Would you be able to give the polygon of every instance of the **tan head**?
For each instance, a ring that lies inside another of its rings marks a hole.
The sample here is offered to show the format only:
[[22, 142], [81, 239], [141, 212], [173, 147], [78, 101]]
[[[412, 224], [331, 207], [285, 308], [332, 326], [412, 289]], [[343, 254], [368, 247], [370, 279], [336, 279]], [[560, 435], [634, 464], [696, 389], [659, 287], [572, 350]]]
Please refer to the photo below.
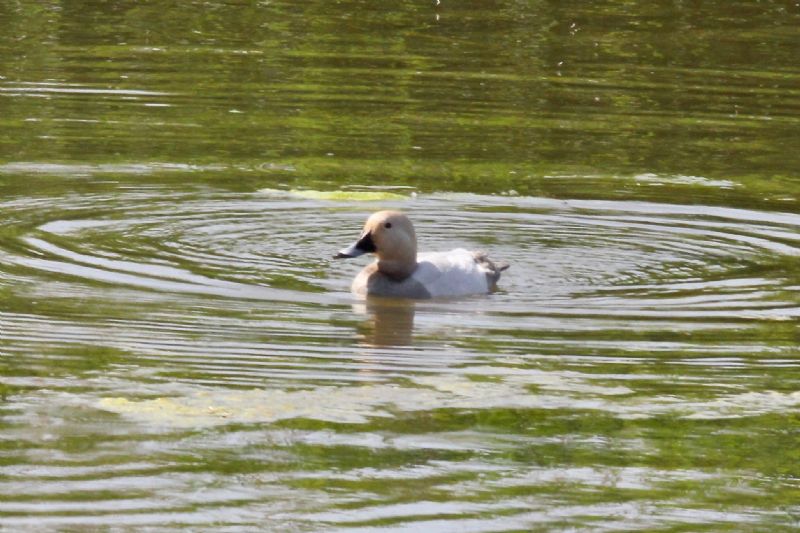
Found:
[[333, 258], [346, 258], [355, 257], [367, 253], [375, 253], [378, 259], [378, 270], [394, 279], [401, 280], [406, 278], [413, 273], [417, 265], [417, 248], [415, 232], [412, 223], [403, 213], [396, 211], [380, 211], [371, 215], [366, 222], [360, 238], [353, 245], [338, 252]]

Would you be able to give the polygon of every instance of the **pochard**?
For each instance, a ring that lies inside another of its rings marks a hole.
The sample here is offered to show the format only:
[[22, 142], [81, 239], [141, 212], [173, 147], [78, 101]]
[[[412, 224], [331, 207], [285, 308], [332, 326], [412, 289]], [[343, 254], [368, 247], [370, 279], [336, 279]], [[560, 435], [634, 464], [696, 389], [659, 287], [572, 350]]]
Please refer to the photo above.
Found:
[[456, 249], [444, 252], [417, 253], [417, 242], [413, 225], [406, 215], [397, 211], [379, 211], [369, 217], [359, 238], [354, 244], [339, 251], [333, 258], [351, 258], [370, 253], [377, 255], [376, 261], [365, 267], [356, 277], [351, 286], [352, 292], [360, 296], [373, 295], [422, 299], [438, 297], [453, 297], [490, 292], [494, 290], [502, 272], [510, 266], [506, 263], [495, 263], [483, 252]]

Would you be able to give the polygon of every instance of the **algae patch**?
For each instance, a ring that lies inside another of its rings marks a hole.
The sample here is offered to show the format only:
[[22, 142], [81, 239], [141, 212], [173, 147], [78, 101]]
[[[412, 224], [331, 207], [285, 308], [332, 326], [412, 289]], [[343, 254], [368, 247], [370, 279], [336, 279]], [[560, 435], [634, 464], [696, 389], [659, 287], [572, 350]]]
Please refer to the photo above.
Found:
[[312, 200], [335, 201], [357, 201], [362, 202], [396, 200], [408, 200], [411, 196], [391, 191], [381, 190], [344, 190], [326, 191], [306, 189], [293, 189], [289, 190], [269, 189], [262, 189], [258, 192], [263, 195], [274, 196], [284, 196], [300, 198]]
[[355, 390], [331, 387], [322, 387], [317, 389], [302, 391], [263, 390], [238, 391], [192, 390], [181, 396], [139, 400], [131, 400], [119, 397], [109, 397], [99, 400], [98, 405], [101, 409], [117, 413], [139, 421], [181, 427], [211, 426], [230, 423], [247, 423], [270, 422], [294, 418], [304, 418], [343, 423], [362, 423], [375, 416], [389, 416], [375, 409], [372, 387], [360, 387]]
[[[236, 423], [269, 423], [289, 419], [302, 418], [332, 423], [363, 424], [376, 417], [394, 417], [397, 412], [426, 411], [441, 409], [556, 409], [577, 408], [613, 414], [623, 419], [639, 419], [667, 415], [688, 419], [736, 418], [796, 410], [800, 403], [800, 393], [783, 394], [776, 392], [725, 395], [704, 400], [682, 401], [672, 397], [655, 398], [643, 401], [630, 396], [631, 390], [625, 387], [605, 387], [583, 383], [575, 379], [549, 379], [546, 374], [530, 373], [518, 376], [496, 376], [500, 381], [475, 381], [466, 376], [433, 377], [423, 376], [416, 378], [414, 386], [379, 384], [349, 387], [324, 386], [306, 390], [232, 390], [191, 387], [175, 396], [146, 399], [129, 399], [121, 397], [106, 397], [97, 401], [96, 406], [103, 410], [116, 413], [141, 423], [181, 427], [205, 427]], [[563, 394], [562, 389], [568, 384], [574, 385], [571, 394]]]

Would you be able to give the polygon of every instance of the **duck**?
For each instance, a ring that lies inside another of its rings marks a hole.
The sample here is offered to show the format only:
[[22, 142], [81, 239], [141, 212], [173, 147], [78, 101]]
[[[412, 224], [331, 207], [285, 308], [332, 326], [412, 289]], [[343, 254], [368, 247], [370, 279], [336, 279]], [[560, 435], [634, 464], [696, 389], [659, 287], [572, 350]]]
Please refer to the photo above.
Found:
[[359, 297], [379, 296], [420, 299], [457, 297], [494, 292], [502, 272], [509, 268], [509, 263], [491, 261], [486, 253], [459, 248], [442, 252], [418, 253], [416, 234], [411, 220], [401, 211], [385, 210], [376, 212], [369, 216], [359, 238], [351, 245], [338, 251], [333, 257], [337, 259], [355, 258], [365, 254], [375, 254], [376, 260], [364, 268], [352, 282], [351, 291]]

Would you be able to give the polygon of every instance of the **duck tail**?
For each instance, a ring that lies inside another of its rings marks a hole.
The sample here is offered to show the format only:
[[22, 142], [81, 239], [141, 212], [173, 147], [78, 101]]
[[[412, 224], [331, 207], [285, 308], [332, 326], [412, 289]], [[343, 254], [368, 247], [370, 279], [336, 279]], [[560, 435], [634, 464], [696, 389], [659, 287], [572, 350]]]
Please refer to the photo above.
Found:
[[501, 273], [509, 268], [510, 264], [506, 262], [496, 262], [491, 260], [486, 252], [481, 251], [477, 251], [472, 253], [475, 260], [484, 270], [486, 274], [489, 286], [493, 291], [501, 276]]

